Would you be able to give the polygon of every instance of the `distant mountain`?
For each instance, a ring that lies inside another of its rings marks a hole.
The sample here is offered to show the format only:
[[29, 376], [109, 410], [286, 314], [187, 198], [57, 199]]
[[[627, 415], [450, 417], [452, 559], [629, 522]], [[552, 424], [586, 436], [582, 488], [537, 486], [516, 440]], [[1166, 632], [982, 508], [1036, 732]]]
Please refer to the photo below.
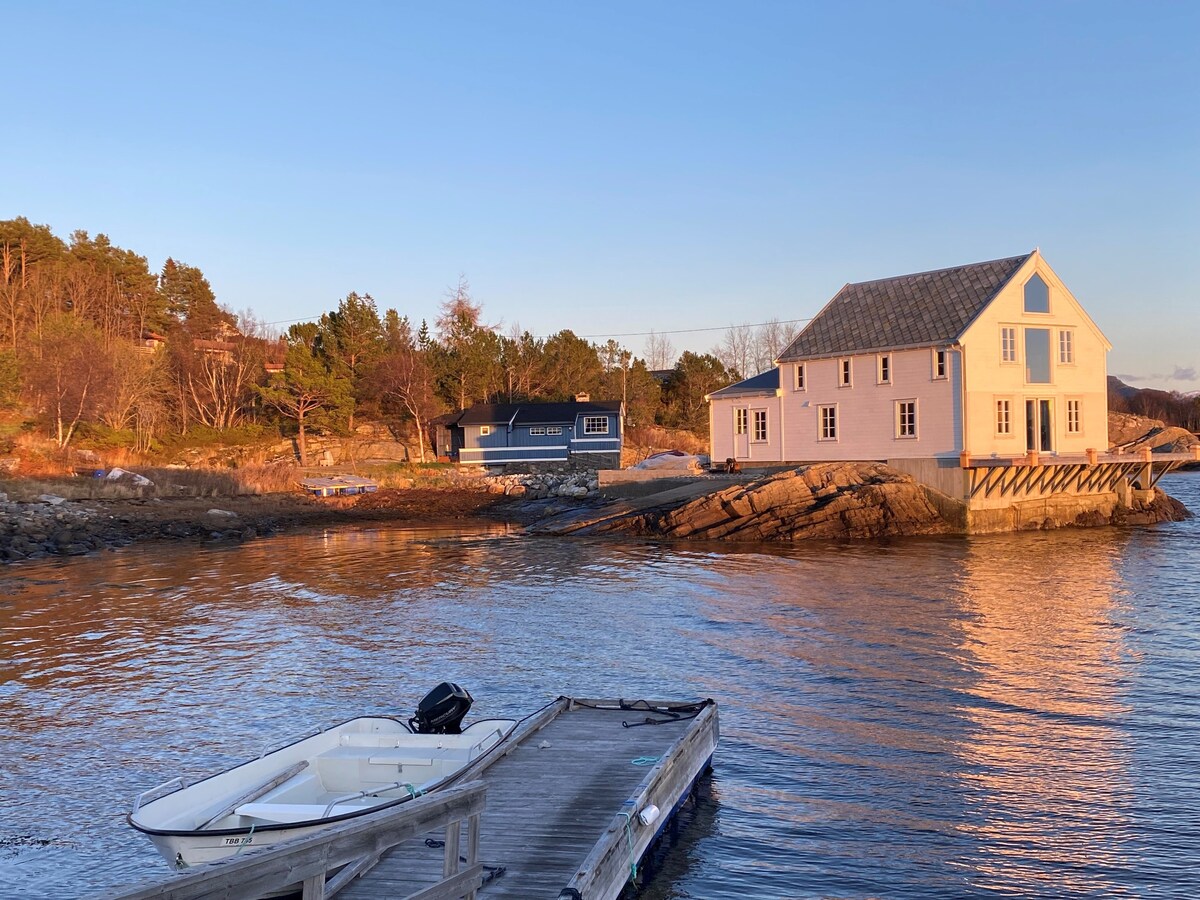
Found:
[[1118, 396], [1127, 401], [1131, 401], [1141, 393], [1141, 389], [1133, 387], [1123, 382], [1114, 375], [1107, 376], [1108, 392], [1110, 397], [1114, 396]]
[[1141, 389], [1133, 387], [1110, 375], [1107, 380], [1109, 412], [1132, 414], [1161, 421], [1169, 426], [1179, 426], [1195, 433], [1200, 427], [1200, 396], [1194, 393], [1184, 394], [1179, 392], [1154, 389]]

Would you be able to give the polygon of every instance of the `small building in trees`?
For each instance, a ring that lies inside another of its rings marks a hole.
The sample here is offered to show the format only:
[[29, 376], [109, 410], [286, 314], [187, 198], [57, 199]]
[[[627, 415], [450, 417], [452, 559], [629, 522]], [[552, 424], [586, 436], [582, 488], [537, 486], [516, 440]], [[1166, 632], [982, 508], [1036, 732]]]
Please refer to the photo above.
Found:
[[557, 403], [479, 404], [457, 414], [444, 423], [450, 439], [449, 456], [459, 464], [489, 466], [576, 463], [588, 468], [619, 468], [623, 437], [623, 410], [621, 401], [592, 401], [582, 394], [579, 400]]

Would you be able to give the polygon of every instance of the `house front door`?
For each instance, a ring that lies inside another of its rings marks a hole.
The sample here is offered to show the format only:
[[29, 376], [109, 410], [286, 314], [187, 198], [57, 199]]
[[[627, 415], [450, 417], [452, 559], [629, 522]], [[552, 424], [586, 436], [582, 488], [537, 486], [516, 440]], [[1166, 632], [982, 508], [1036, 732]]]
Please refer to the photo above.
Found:
[[738, 459], [748, 459], [750, 454], [749, 415], [749, 407], [739, 407], [734, 410], [734, 456]]
[[1026, 427], [1027, 451], [1049, 452], [1053, 451], [1053, 405], [1050, 399], [1026, 399]]

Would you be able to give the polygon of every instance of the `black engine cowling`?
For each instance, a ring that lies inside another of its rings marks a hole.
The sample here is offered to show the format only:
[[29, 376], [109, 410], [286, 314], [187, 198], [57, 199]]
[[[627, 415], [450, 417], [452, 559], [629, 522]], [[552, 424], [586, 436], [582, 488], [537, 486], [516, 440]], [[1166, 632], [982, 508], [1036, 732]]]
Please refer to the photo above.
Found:
[[461, 722], [471, 707], [473, 699], [467, 690], [454, 683], [443, 682], [428, 693], [419, 704], [415, 715], [408, 721], [414, 732], [422, 734], [461, 734]]

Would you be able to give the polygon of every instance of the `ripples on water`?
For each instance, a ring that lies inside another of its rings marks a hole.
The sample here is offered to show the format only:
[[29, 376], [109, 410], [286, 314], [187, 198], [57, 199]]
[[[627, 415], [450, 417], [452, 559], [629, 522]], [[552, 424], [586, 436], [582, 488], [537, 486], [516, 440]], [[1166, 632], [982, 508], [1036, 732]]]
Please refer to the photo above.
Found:
[[[556, 695], [713, 696], [721, 703], [722, 735], [710, 797], [644, 894], [647, 898], [1065, 896], [1193, 896], [1200, 888], [1200, 710], [1196, 522], [1133, 530], [1108, 529], [848, 545], [722, 546], [516, 538], [503, 533], [368, 530], [276, 538], [238, 547], [160, 546], [0, 571], [0, 802], [0, 895], [74, 898], [159, 876], [166, 866], [122, 819], [135, 792], [179, 774], [196, 777], [258, 753], [265, 740], [366, 711], [410, 711], [425, 690], [446, 677], [469, 685], [480, 713], [523, 714]], [[1166, 488], [1200, 512], [1200, 475], [1167, 478]]]

